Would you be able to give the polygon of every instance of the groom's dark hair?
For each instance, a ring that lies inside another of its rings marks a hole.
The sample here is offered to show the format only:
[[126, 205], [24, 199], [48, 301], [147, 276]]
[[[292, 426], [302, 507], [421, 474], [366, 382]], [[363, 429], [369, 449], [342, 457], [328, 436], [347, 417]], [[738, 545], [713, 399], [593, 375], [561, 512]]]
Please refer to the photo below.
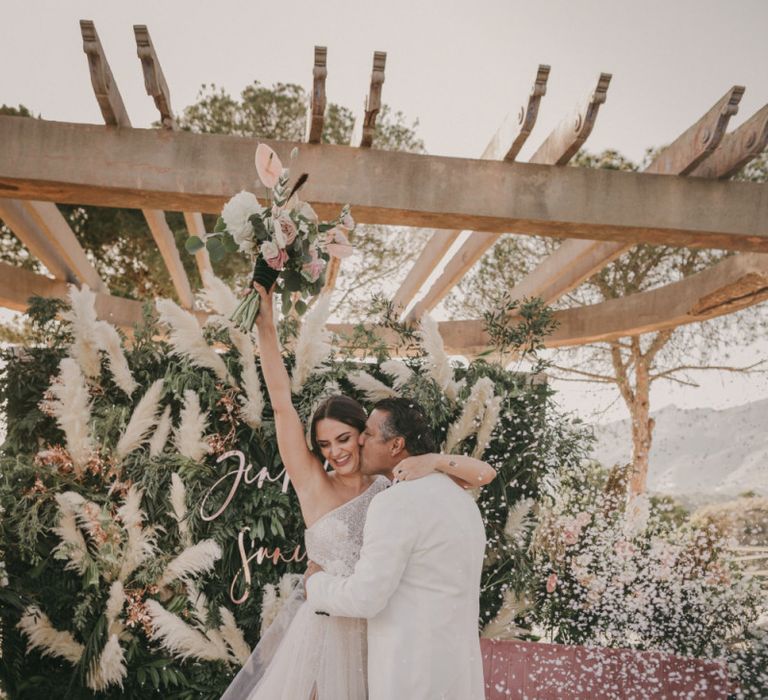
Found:
[[405, 441], [405, 446], [409, 454], [414, 456], [423, 454], [436, 452], [437, 448], [434, 434], [424, 411], [419, 404], [412, 400], [400, 397], [383, 399], [375, 404], [374, 409], [387, 413], [387, 417], [382, 426], [382, 437], [386, 440], [401, 436]]

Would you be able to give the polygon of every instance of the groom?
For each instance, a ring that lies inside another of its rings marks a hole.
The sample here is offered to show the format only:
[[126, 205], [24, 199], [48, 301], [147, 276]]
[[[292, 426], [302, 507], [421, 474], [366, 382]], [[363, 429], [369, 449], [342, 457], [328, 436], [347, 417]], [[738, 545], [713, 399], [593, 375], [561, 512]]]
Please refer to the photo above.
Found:
[[[484, 690], [478, 630], [480, 581], [486, 537], [481, 516], [472, 496], [445, 474], [436, 473], [422, 479], [400, 482], [374, 497], [367, 513], [362, 551], [354, 572], [349, 578], [328, 575], [312, 564], [307, 574], [307, 597], [310, 607], [320, 614], [368, 619], [368, 675], [370, 700], [483, 700]], [[392, 479], [402, 459], [435, 451], [434, 439], [424, 415], [410, 400], [396, 398], [380, 401], [372, 412], [360, 439], [363, 473], [382, 474]]]

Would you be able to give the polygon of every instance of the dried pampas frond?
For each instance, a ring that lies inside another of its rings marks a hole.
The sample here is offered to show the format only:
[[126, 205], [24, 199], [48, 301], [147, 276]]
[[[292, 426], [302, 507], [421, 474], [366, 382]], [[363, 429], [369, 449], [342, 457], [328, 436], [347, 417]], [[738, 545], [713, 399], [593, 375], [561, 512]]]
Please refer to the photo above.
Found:
[[440, 334], [437, 321], [430, 314], [426, 314], [421, 318], [419, 335], [423, 348], [427, 355], [426, 365], [431, 376], [442, 390], [446, 389], [453, 379], [453, 368], [445, 351], [443, 339]]
[[223, 282], [219, 277], [209, 270], [203, 272], [204, 289], [200, 292], [200, 297], [206, 306], [217, 313], [227, 322], [237, 308], [239, 301], [228, 285]]
[[79, 662], [84, 650], [84, 646], [75, 640], [71, 633], [57, 630], [53, 627], [48, 617], [37, 606], [32, 606], [25, 609], [17, 626], [21, 633], [27, 637], [27, 653], [35, 648], [40, 649], [41, 655], [59, 657], [68, 661], [73, 665]]
[[533, 527], [533, 523], [530, 518], [531, 510], [535, 502], [533, 498], [525, 498], [517, 502], [510, 510], [504, 530], [504, 534], [506, 538], [517, 546], [522, 546], [527, 532]]
[[152, 620], [154, 631], [154, 637], [169, 651], [177, 658], [184, 659], [192, 657], [201, 660], [218, 660], [229, 661], [229, 655], [224, 653], [200, 631], [187, 624], [176, 615], [169, 612], [156, 600], [150, 599], [145, 602], [147, 610]]
[[91, 401], [85, 379], [77, 363], [71, 358], [63, 358], [60, 363], [59, 375], [50, 386], [49, 391], [53, 398], [48, 404], [59, 426], [65, 433], [67, 448], [78, 476], [82, 473], [95, 448], [90, 432], [89, 423], [91, 416]]
[[117, 634], [111, 634], [98, 660], [94, 662], [93, 666], [88, 676], [87, 686], [95, 691], [102, 691], [115, 684], [123, 688], [123, 680], [127, 675], [127, 670], [124, 653]]
[[193, 390], [184, 390], [184, 403], [180, 416], [180, 423], [175, 436], [175, 443], [178, 450], [181, 454], [193, 460], [198, 461], [211, 451], [211, 447], [203, 438], [203, 434], [207, 425], [207, 415], [201, 412], [199, 398]]
[[240, 405], [239, 413], [241, 417], [250, 427], [255, 429], [260, 427], [262, 423], [263, 410], [265, 405], [260, 379], [257, 371], [253, 353], [247, 356], [241, 353], [241, 363], [242, 369], [241, 382], [245, 393], [239, 397]]
[[260, 634], [263, 635], [275, 620], [286, 603], [298, 586], [302, 584], [303, 576], [296, 574], [284, 574], [279, 581], [277, 585], [267, 584], [264, 587], [264, 593], [262, 599], [262, 617]]
[[521, 639], [525, 635], [530, 635], [530, 631], [515, 625], [515, 619], [529, 608], [530, 604], [523, 600], [519, 599], [511, 589], [507, 589], [503, 596], [503, 601], [498, 613], [482, 630], [481, 637], [494, 639], [505, 640]]
[[480, 377], [473, 386], [460, 416], [448, 429], [444, 451], [449, 453], [465, 439], [479, 429], [479, 423], [486, 409], [488, 403], [494, 395], [494, 386], [492, 380], [487, 377]]
[[380, 365], [382, 371], [393, 378], [393, 385], [396, 390], [400, 390], [414, 375], [414, 372], [404, 362], [397, 360], [391, 359], [384, 362]]
[[128, 396], [132, 395], [138, 385], [133, 377], [124, 353], [120, 336], [115, 328], [110, 324], [104, 321], [99, 321], [96, 329], [99, 346], [106, 351], [109, 368], [113, 375], [115, 382]]
[[83, 573], [87, 564], [88, 553], [86, 541], [77, 523], [77, 506], [85, 500], [75, 492], [59, 493], [55, 496], [60, 512], [58, 527], [53, 528], [53, 532], [61, 538], [62, 542], [54, 548], [53, 553], [63, 552], [69, 560], [65, 568]]
[[157, 550], [156, 541], [156, 532], [154, 528], [148, 528], [134, 527], [128, 530], [128, 534], [127, 541], [123, 549], [123, 560], [119, 571], [117, 575], [117, 579], [123, 582], [140, 566], [148, 559], [154, 556]]
[[111, 584], [110, 591], [106, 607], [105, 614], [110, 627], [116, 622], [121, 612], [126, 601], [126, 598], [123, 585], [121, 581], [117, 580]]
[[141, 500], [143, 496], [143, 491], [134, 484], [130, 487], [125, 496], [122, 505], [117, 509], [117, 514], [126, 529], [130, 529], [136, 527], [140, 527], [144, 520], [145, 514], [141, 509]]
[[98, 331], [98, 324], [95, 307], [95, 294], [87, 285], [83, 285], [81, 290], [71, 283], [68, 295], [71, 309], [62, 314], [62, 318], [70, 323], [74, 339], [70, 349], [70, 354], [77, 362], [85, 376], [93, 379], [101, 374], [101, 365], [99, 352], [100, 346]]
[[311, 374], [317, 371], [330, 355], [332, 349], [330, 342], [331, 335], [325, 328], [330, 312], [331, 294], [322, 294], [304, 318], [295, 347], [295, 365], [291, 380], [292, 393], [299, 393], [304, 384]]
[[365, 395], [368, 400], [373, 403], [386, 398], [398, 397], [398, 393], [393, 389], [363, 370], [349, 373], [347, 377], [352, 384]]
[[160, 321], [168, 326], [170, 330], [169, 340], [173, 348], [171, 354], [186, 357], [193, 365], [213, 370], [217, 377], [231, 385], [235, 384], [222, 359], [206, 341], [199, 325], [194, 315], [182, 309], [172, 301], [167, 299], [158, 299], [155, 304], [160, 316]]
[[188, 547], [169, 563], [157, 584], [161, 586], [167, 585], [177, 579], [185, 579], [189, 576], [208, 572], [222, 555], [222, 551], [218, 543], [211, 539], [207, 539]]
[[123, 459], [142, 444], [157, 421], [157, 415], [163, 388], [163, 379], [158, 379], [150, 387], [137, 404], [126, 427], [124, 432], [117, 444], [116, 451], [118, 459]]
[[488, 403], [479, 427], [477, 433], [477, 439], [475, 448], [472, 456], [476, 458], [480, 458], [488, 447], [491, 436], [497, 424], [501, 409], [502, 397], [494, 396]]
[[191, 545], [191, 538], [187, 521], [186, 490], [184, 483], [178, 473], [172, 472], [171, 479], [170, 501], [172, 508], [172, 515], [178, 524], [180, 534], [180, 538], [185, 546]]
[[246, 662], [252, 652], [245, 640], [242, 632], [238, 626], [232, 613], [228, 608], [221, 606], [219, 612], [222, 622], [219, 631], [229, 647], [234, 658], [243, 665]]
[[149, 443], [149, 451], [151, 457], [155, 457], [161, 454], [166, 444], [171, 431], [172, 426], [170, 416], [171, 410], [171, 406], [166, 406], [157, 424], [157, 427]]

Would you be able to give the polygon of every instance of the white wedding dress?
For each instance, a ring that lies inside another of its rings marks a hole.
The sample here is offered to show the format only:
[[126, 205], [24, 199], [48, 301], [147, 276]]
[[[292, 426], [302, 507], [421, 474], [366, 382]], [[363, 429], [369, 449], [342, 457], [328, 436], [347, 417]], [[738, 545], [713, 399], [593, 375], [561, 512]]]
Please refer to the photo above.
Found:
[[[262, 638], [246, 663], [223, 695], [221, 700], [365, 700], [367, 696], [367, 635], [366, 620], [318, 615], [311, 611], [304, 598], [303, 585], [298, 585]], [[373, 497], [390, 485], [389, 479], [378, 475], [366, 491], [324, 515], [305, 531], [305, 545], [308, 557], [330, 574], [344, 576], [352, 575], [361, 550], [366, 512]]]

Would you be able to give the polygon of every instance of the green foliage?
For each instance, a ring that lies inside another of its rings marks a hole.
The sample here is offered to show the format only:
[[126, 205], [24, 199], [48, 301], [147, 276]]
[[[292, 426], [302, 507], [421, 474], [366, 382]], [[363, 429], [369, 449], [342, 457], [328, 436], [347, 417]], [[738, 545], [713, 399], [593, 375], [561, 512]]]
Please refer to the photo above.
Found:
[[[136, 328], [126, 358], [136, 381], [145, 388], [160, 377], [164, 380], [161, 404], [171, 407], [172, 422], [177, 425], [185, 390], [194, 391], [207, 415], [213, 453], [198, 463], [169, 449], [152, 458], [144, 446], [117, 463], [112, 452], [142, 391], [129, 398], [116, 386], [105, 364], [101, 376], [90, 385], [92, 428], [98, 447], [98, 459], [79, 477], [67, 463], [63, 432], [39, 404], [73, 339], [68, 325], [58, 320], [59, 302], [33, 300], [29, 346], [4, 352], [0, 399], [9, 424], [0, 462], [0, 505], [6, 512], [0, 523], [0, 560], [4, 560], [9, 585], [0, 585], [2, 645], [0, 679], [10, 698], [60, 696], [64, 688], [71, 698], [152, 697], [179, 698], [218, 697], [236, 670], [236, 663], [171, 659], [140, 621], [129, 625], [130, 605], [121, 612], [127, 635], [123, 641], [127, 670], [123, 688], [113, 686], [99, 694], [88, 690], [84, 682], [92, 660], [98, 658], [105, 641], [105, 606], [110, 586], [104, 562], [118, 561], [109, 544], [89, 548], [82, 572], [66, 568], [68, 560], [53, 529], [60, 521], [55, 495], [72, 490], [98, 506], [100, 524], [106, 533], [121, 525], [116, 513], [130, 484], [143, 490], [141, 504], [147, 526], [155, 527], [158, 555], [138, 568], [124, 584], [138, 602], [161, 598], [166, 609], [187, 619], [200, 617], [178, 582], [159, 590], [151, 587], [170, 560], [182, 550], [181, 532], [169, 506], [172, 473], [178, 474], [186, 487], [187, 525], [192, 543], [212, 538], [223, 550], [213, 572], [198, 581], [208, 602], [209, 624], [217, 624], [219, 606], [231, 609], [249, 645], [259, 639], [262, 587], [277, 583], [284, 573], [303, 571], [302, 562], [269, 559], [278, 547], [286, 560], [302, 543], [304, 527], [295, 493], [282, 490], [282, 464], [276, 445], [273, 416], [267, 403], [260, 429], [249, 428], [236, 414], [240, 390], [222, 384], [212, 372], [195, 367], [159, 339], [151, 306], [145, 305], [144, 322]], [[557, 465], [582, 458], [588, 441], [584, 431], [556, 414], [547, 385], [532, 375], [512, 374], [484, 358], [454, 370], [455, 378], [466, 382], [456, 401], [448, 400], [432, 378], [413, 328], [398, 323], [390, 306], [380, 299], [376, 304], [382, 323], [399, 335], [399, 350], [414, 374], [402, 391], [423, 404], [440, 439], [458, 417], [473, 384], [481, 377], [490, 377], [503, 401], [501, 416], [483, 456], [500, 472], [498, 478], [478, 496], [489, 535], [489, 565], [483, 577], [482, 624], [496, 614], [505, 586], [531, 568], [524, 555], [510, 556], [503, 533], [509, 505], [527, 496], [536, 498], [543, 480]], [[37, 604], [57, 630], [67, 630], [87, 649], [77, 668], [59, 658], [42, 656], [38, 650], [24, 654], [28, 642], [16, 626], [24, 609]], [[346, 377], [363, 366], [355, 354], [342, 347], [319, 373], [312, 375], [294, 401], [302, 420], [308, 420], [317, 401], [332, 380], [369, 408], [371, 403]], [[216, 463], [221, 454], [232, 449], [241, 450], [251, 468], [249, 484], [241, 483], [224, 512], [213, 520], [203, 518], [221, 508], [233, 482], [232, 475], [211, 492], [212, 487], [237, 466], [236, 460]], [[223, 361], [238, 382], [241, 364], [224, 331], [209, 327], [207, 340], [224, 344]], [[362, 328], [353, 335], [356, 349], [388, 360], [389, 350]], [[251, 586], [245, 586], [238, 543], [240, 534], [248, 557], [265, 547], [264, 560], [250, 562]], [[286, 341], [298, 331], [294, 318], [280, 328]], [[391, 381], [375, 363], [363, 367], [384, 382]], [[474, 451], [476, 438], [473, 434], [460, 445], [462, 452]], [[270, 477], [260, 487], [253, 477], [263, 467]], [[239, 606], [230, 601], [230, 586], [235, 597], [245, 597]], [[530, 326], [544, 328], [532, 312]], [[288, 351], [284, 358], [289, 369], [295, 360]], [[521, 351], [537, 346], [535, 341], [522, 344]], [[50, 448], [63, 459], [48, 458]]]

